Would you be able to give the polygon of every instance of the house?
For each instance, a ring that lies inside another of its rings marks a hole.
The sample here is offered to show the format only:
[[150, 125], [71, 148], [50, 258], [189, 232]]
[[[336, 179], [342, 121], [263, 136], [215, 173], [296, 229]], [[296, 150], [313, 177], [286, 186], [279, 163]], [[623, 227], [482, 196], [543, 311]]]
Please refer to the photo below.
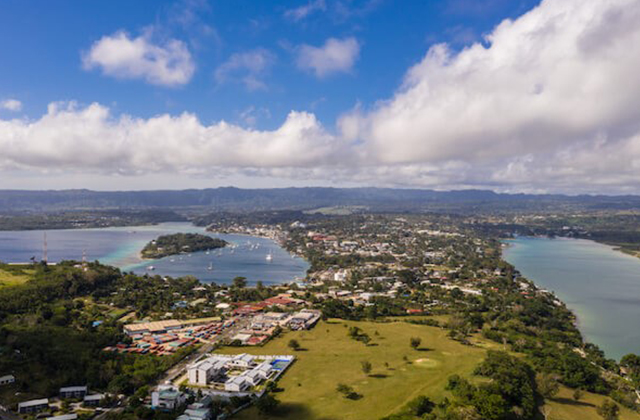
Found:
[[91, 395], [86, 395], [83, 400], [83, 403], [85, 406], [96, 407], [100, 405], [100, 403], [104, 397], [104, 394], [95, 394]]
[[67, 414], [50, 417], [47, 417], [46, 420], [76, 420], [78, 417], [79, 416], [75, 413], [71, 413], [73, 414]]
[[42, 399], [39, 399], [22, 402], [18, 404], [18, 413], [22, 414], [26, 414], [33, 413], [40, 411], [45, 410], [49, 408], [49, 400], [46, 398]]
[[152, 392], [152, 408], [162, 410], [171, 411], [183, 405], [186, 401], [186, 397], [183, 393], [179, 391], [177, 387], [170, 385], [162, 385], [158, 387], [156, 391]]
[[66, 387], [60, 388], [59, 395], [61, 399], [74, 398], [83, 398], [87, 393], [87, 386], [72, 386], [70, 387]]
[[12, 375], [6, 375], [0, 377], [0, 386], [7, 385], [15, 383], [15, 377]]

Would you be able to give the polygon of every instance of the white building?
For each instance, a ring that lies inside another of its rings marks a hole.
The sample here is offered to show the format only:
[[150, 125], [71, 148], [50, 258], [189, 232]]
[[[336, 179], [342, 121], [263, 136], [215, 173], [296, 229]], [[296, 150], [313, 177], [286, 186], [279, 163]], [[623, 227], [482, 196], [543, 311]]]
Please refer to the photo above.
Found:
[[12, 375], [6, 375], [0, 377], [0, 386], [7, 385], [15, 383], [15, 377]]
[[22, 414], [33, 413], [39, 411], [44, 410], [49, 408], [49, 401], [46, 397], [45, 399], [41, 399], [33, 400], [22, 402], [18, 404], [18, 413]]
[[182, 405], [186, 402], [186, 397], [183, 393], [179, 391], [177, 387], [170, 385], [160, 385], [156, 391], [152, 392], [152, 408], [171, 411]]
[[47, 417], [46, 420], [76, 420], [78, 417], [79, 416], [75, 413], [71, 413], [73, 414], [67, 414], [50, 417]]
[[208, 385], [212, 379], [224, 373], [226, 369], [226, 360], [207, 359], [191, 365], [188, 369], [188, 380], [190, 384], [197, 385]]
[[242, 353], [244, 354], [242, 354], [236, 355], [230, 362], [229, 364], [234, 367], [242, 368], [246, 369], [250, 368], [254, 363], [255, 365], [254, 361], [255, 357], [251, 355]]
[[251, 385], [245, 376], [236, 376], [228, 379], [225, 383], [225, 391], [236, 392], [241, 392], [247, 390]]

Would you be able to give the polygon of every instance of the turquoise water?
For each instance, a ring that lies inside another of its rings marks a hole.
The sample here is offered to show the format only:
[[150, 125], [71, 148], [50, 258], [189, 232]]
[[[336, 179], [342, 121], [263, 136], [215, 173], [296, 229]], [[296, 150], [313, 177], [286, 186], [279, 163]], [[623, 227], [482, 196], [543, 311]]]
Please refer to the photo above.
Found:
[[[236, 276], [246, 277], [250, 284], [260, 281], [271, 284], [293, 281], [297, 278], [304, 278], [309, 265], [305, 260], [292, 256], [271, 239], [240, 235], [207, 233], [203, 228], [194, 226], [188, 223], [165, 223], [155, 226], [124, 227], [118, 228], [57, 230], [47, 230], [48, 258], [50, 262], [72, 259], [80, 261], [84, 251], [88, 261], [98, 260], [103, 263], [140, 274], [155, 274], [175, 277], [192, 275], [204, 282], [229, 283]], [[158, 236], [178, 232], [194, 232], [221, 238], [233, 245], [220, 250], [167, 257], [157, 260], [141, 260], [138, 255], [144, 245]], [[32, 256], [40, 261], [42, 254], [44, 231], [6, 231], [0, 233], [0, 262], [28, 262]], [[267, 262], [266, 255], [272, 254], [272, 260]]]
[[634, 353], [640, 354], [640, 329], [638, 325], [640, 318], [640, 259], [615, 250], [609, 246], [586, 240], [521, 237], [507, 242], [509, 246], [503, 250], [504, 259], [513, 265], [526, 277], [534, 281], [538, 286], [551, 290], [576, 313], [580, 329], [587, 341], [596, 344], [605, 351], [607, 357], [618, 359], [625, 354]]

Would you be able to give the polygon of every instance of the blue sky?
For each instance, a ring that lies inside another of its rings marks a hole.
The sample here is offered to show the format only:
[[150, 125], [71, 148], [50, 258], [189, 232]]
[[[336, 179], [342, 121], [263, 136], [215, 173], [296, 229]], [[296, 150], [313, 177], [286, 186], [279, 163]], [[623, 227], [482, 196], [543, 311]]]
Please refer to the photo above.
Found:
[[[288, 16], [287, 12], [308, 3], [292, 1], [273, 2], [249, 0], [191, 1], [112, 1], [106, 2], [9, 0], [3, 3], [0, 21], [0, 55], [8, 65], [0, 66], [0, 97], [18, 97], [23, 102], [25, 114], [34, 118], [40, 115], [51, 101], [73, 100], [83, 103], [98, 102], [111, 105], [115, 111], [146, 117], [161, 113], [196, 112], [205, 123], [223, 120], [244, 124], [242, 113], [254, 109], [256, 127], [273, 128], [281, 124], [289, 110], [311, 110], [326, 124], [331, 125], [340, 114], [359, 103], [366, 106], [391, 95], [401, 82], [407, 69], [420, 60], [432, 43], [451, 42], [457, 49], [476, 40], [502, 19], [523, 13], [537, 2], [496, 0], [418, 1], [400, 2], [387, 0], [339, 1], [326, 0], [324, 10], [318, 10], [297, 21]], [[123, 30], [136, 37], [152, 25], [162, 36], [187, 42], [197, 69], [189, 83], [174, 87], [155, 86], [136, 79], [125, 80], [101, 75], [99, 71], [87, 71], [82, 68], [81, 54], [102, 37]], [[354, 37], [362, 46], [353, 68], [320, 79], [296, 66], [294, 49], [301, 44], [320, 45], [330, 38]], [[219, 83], [214, 76], [215, 70], [235, 53], [241, 53], [261, 47], [273, 54], [273, 63], [260, 75], [266, 88], [251, 90], [234, 80]], [[197, 15], [184, 25], [177, 21], [186, 13]]]
[[637, 192], [640, 186], [640, 137], [637, 70], [639, 0], [451, 0], [427, 1], [351, 0], [265, 1], [232, 0], [112, 1], [108, 2], [5, 0], [0, 10], [0, 188], [86, 188], [109, 189], [178, 188], [232, 185], [259, 187], [298, 185], [361, 185], [433, 188], [487, 188], [504, 191]]

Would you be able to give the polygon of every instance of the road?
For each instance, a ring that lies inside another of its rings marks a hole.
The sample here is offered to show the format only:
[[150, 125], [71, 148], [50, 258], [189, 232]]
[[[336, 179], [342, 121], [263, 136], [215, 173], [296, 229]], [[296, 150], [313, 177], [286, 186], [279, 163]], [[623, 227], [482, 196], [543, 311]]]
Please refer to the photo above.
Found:
[[237, 318], [233, 326], [224, 331], [209, 343], [204, 344], [194, 352], [165, 372], [157, 381], [155, 385], [167, 384], [179, 377], [188, 365], [196, 361], [204, 355], [212, 351], [217, 343], [225, 339], [233, 337], [240, 331], [248, 326], [252, 320], [250, 318]]

